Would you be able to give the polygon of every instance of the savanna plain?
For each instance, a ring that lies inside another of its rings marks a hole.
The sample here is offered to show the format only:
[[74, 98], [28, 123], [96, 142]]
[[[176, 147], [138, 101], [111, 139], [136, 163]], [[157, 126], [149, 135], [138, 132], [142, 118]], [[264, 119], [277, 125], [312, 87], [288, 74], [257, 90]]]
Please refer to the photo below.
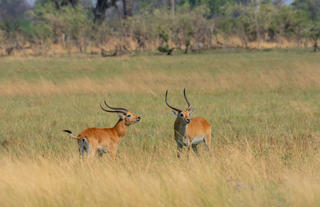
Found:
[[[255, 51], [221, 50], [198, 54], [169, 56], [143, 55], [108, 58], [75, 55], [68, 57], [6, 57], [0, 59], [0, 206], [200, 206], [320, 206], [320, 54], [302, 50]], [[140, 122], [130, 127], [128, 132], [119, 145], [116, 161], [111, 160], [108, 155], [90, 162], [80, 162], [76, 141], [63, 133], [62, 129], [70, 129], [76, 134], [89, 127], [112, 127], [118, 119], [116, 114], [103, 112], [98, 106], [104, 99], [112, 106], [125, 107], [143, 118]], [[183, 97], [183, 88], [187, 89], [188, 97], [195, 111], [194, 116], [204, 116], [212, 124], [212, 138], [211, 151], [207, 152], [205, 146], [199, 146], [200, 156], [191, 155], [187, 159], [187, 149], [183, 151], [181, 159], [176, 158], [176, 144], [173, 137], [173, 124], [175, 117], [164, 101], [165, 89], [169, 90], [168, 103], [181, 108], [187, 107]]]

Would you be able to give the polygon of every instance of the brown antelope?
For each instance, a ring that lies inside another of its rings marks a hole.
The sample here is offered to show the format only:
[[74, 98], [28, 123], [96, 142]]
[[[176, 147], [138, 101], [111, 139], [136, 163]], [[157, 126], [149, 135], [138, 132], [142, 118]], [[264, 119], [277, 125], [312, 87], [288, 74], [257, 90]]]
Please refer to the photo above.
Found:
[[211, 126], [207, 120], [202, 117], [196, 117], [190, 119], [190, 115], [195, 111], [191, 107], [191, 105], [187, 98], [186, 93], [184, 88], [184, 97], [188, 105], [188, 107], [184, 110], [179, 109], [168, 104], [167, 99], [168, 94], [168, 90], [166, 90], [165, 98], [165, 102], [168, 107], [172, 109], [174, 114], [177, 116], [174, 125], [174, 134], [175, 140], [177, 144], [177, 156], [179, 159], [183, 146], [187, 146], [190, 152], [191, 145], [194, 152], [198, 155], [197, 146], [200, 142], [204, 142], [208, 150], [210, 150], [211, 138]]
[[140, 117], [124, 108], [116, 107], [111, 107], [104, 101], [105, 105], [112, 110], [106, 109], [100, 105], [101, 109], [106, 112], [118, 113], [119, 119], [115, 126], [111, 128], [88, 128], [81, 132], [78, 136], [74, 136], [70, 130], [62, 130], [65, 132], [70, 133], [73, 138], [77, 139], [79, 149], [80, 157], [82, 160], [84, 151], [88, 152], [88, 158], [93, 158], [97, 151], [100, 157], [107, 152], [110, 154], [113, 159], [115, 159], [118, 145], [121, 140], [125, 135], [127, 131], [129, 126], [140, 121]]

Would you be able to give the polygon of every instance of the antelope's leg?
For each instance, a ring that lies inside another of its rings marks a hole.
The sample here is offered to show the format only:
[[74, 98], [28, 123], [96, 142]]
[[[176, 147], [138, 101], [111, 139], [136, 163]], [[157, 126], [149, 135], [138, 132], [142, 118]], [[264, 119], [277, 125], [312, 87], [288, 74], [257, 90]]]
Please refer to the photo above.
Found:
[[101, 159], [102, 159], [103, 154], [106, 153], [107, 153], [107, 151], [104, 147], [100, 146], [98, 146], [97, 149], [98, 155], [100, 160]]
[[90, 150], [90, 146], [86, 138], [83, 138], [79, 141], [81, 141], [83, 150], [87, 152], [89, 155]]
[[210, 134], [205, 137], [204, 138], [204, 142], [206, 146], [208, 151], [210, 151], [211, 138], [211, 134]]
[[84, 142], [87, 153], [87, 158], [89, 159], [93, 159], [97, 150], [97, 144], [93, 142], [90, 142], [90, 145], [89, 142], [88, 143], [87, 139], [83, 139], [84, 141], [82, 142]]
[[113, 160], [116, 160], [116, 156], [117, 150], [118, 145], [116, 144], [112, 144], [107, 147], [109, 148], [107, 148], [110, 155]]
[[80, 160], [83, 160], [83, 155], [85, 148], [84, 150], [84, 145], [82, 139], [80, 139], [78, 140], [78, 144], [79, 154]]
[[196, 155], [200, 155], [198, 153], [197, 147], [197, 144], [192, 144], [192, 148]]
[[190, 155], [190, 151], [192, 146], [191, 142], [187, 144], [189, 145], [187, 146], [188, 148], [187, 158], [189, 159]]
[[103, 156], [103, 154], [104, 152], [98, 148], [97, 150], [98, 154], [98, 158], [101, 160]]
[[180, 158], [180, 153], [181, 155], [183, 145], [179, 142], [177, 141], [176, 140], [177, 144], [177, 158]]

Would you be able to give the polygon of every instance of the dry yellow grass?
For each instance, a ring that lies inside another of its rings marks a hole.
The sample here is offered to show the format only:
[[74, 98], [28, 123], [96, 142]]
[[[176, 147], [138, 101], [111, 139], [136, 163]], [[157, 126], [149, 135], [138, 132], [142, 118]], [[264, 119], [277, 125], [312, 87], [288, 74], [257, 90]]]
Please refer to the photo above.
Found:
[[62, 158], [45, 158], [39, 157], [15, 159], [2, 158], [0, 171], [1, 175], [0, 200], [1, 206], [118, 206], [287, 206], [319, 206], [320, 178], [318, 171], [320, 167], [319, 153], [313, 154], [312, 158], [300, 157], [299, 151], [293, 150], [295, 160], [292, 164], [288, 165], [283, 162], [281, 155], [286, 149], [275, 147], [268, 159], [255, 155], [250, 145], [240, 146], [245, 143], [235, 143], [221, 148], [214, 148], [211, 157], [206, 155], [199, 158], [193, 156], [189, 159], [176, 160], [168, 149], [160, 148], [156, 156], [125, 153], [115, 163], [107, 159], [89, 163], [80, 163], [76, 156], [68, 159]]
[[164, 73], [150, 73], [140, 69], [138, 76], [133, 74], [120, 76], [113, 78], [108, 78], [97, 81], [89, 78], [74, 79], [58, 83], [43, 79], [38, 81], [31, 82], [23, 80], [17, 80], [0, 83], [0, 96], [31, 95], [36, 95], [45, 96], [57, 94], [98, 93], [96, 94], [119, 92], [141, 92], [151, 94], [155, 94], [165, 90], [167, 88], [175, 88], [182, 83], [190, 83], [194, 87], [204, 90], [228, 90], [232, 91], [239, 90], [274, 89], [287, 86], [299, 88], [320, 88], [320, 71], [317, 67], [311, 68], [304, 68], [301, 66], [294, 70], [279, 70], [264, 71], [254, 74], [251, 72], [223, 72], [212, 76], [209, 72], [197, 73], [190, 73], [184, 76], [174, 77], [168, 75]]
[[[294, 51], [276, 52], [222, 52], [188, 56], [166, 57], [138, 56], [109, 59], [92, 58], [82, 59], [73, 57], [48, 59], [43, 58], [18, 59], [14, 58], [3, 59], [0, 71], [0, 206], [169, 206], [269, 206], [320, 206], [320, 96], [320, 57], [314, 54]], [[116, 115], [102, 112], [98, 106], [106, 98], [112, 105], [125, 107], [142, 116], [142, 121], [132, 127], [120, 145], [117, 160], [113, 161], [106, 156], [101, 161], [97, 159], [92, 162], [79, 162], [76, 142], [60, 131], [66, 128], [70, 129], [76, 134], [88, 127], [110, 127], [116, 122]], [[184, 150], [181, 160], [176, 158], [173, 128], [174, 117], [164, 103], [164, 92], [167, 87], [170, 91], [170, 103], [180, 107], [185, 106], [182, 90], [186, 86], [190, 101], [196, 110], [195, 115], [204, 117], [213, 125], [213, 137], [212, 150], [209, 154], [204, 147], [200, 147], [200, 158], [193, 155], [188, 159]]]

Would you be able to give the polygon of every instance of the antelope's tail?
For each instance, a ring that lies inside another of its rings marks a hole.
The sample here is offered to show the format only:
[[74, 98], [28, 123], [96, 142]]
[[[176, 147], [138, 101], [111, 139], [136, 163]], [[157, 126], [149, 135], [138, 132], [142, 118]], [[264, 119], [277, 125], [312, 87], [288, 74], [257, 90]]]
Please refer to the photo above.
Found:
[[72, 131], [68, 130], [63, 130], [63, 132], [65, 132], [69, 134], [70, 134], [71, 138], [78, 139], [78, 137], [72, 134]]

